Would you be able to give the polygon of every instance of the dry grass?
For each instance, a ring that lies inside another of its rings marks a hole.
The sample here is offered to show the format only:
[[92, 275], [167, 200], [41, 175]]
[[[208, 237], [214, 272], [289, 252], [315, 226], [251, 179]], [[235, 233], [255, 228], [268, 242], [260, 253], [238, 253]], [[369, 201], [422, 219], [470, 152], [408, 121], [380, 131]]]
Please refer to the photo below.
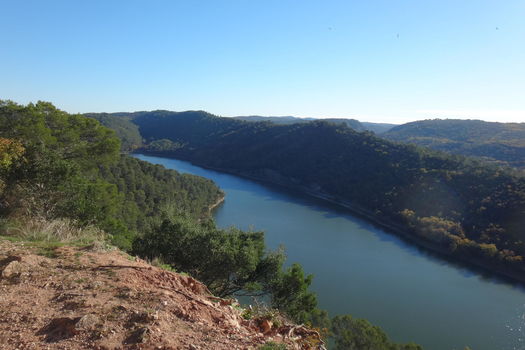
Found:
[[66, 219], [59, 219], [49, 220], [38, 218], [18, 218], [16, 219], [3, 219], [0, 225], [0, 235], [16, 238], [27, 241], [50, 242], [57, 242], [73, 244], [92, 244], [98, 242], [100, 243], [105, 241], [107, 236], [105, 232], [93, 226], [81, 227], [77, 226], [72, 220]]

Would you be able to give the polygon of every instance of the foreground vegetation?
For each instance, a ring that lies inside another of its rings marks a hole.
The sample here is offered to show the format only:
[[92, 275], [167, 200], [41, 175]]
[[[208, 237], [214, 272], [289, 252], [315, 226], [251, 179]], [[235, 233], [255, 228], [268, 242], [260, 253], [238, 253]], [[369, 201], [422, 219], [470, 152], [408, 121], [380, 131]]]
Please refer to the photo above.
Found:
[[0, 150], [1, 154], [0, 173], [0, 215], [14, 217], [26, 215], [51, 220], [65, 217], [74, 221], [80, 226], [94, 225], [111, 234], [113, 242], [122, 248], [129, 248], [135, 236], [161, 219], [168, 212], [184, 212], [195, 218], [207, 214], [209, 207], [224, 195], [210, 180], [195, 176], [184, 175], [120, 154], [120, 142], [113, 131], [102, 126], [95, 120], [78, 115], [70, 115], [45, 102], [23, 106], [8, 102], [0, 102]]
[[119, 154], [122, 145], [114, 132], [104, 127], [96, 120], [66, 113], [45, 102], [23, 106], [7, 101], [0, 101], [0, 234], [11, 239], [22, 239], [40, 247], [43, 254], [52, 257], [54, 248], [63, 244], [114, 244], [128, 251], [177, 270], [186, 272], [203, 281], [213, 293], [220, 296], [251, 295], [266, 298], [270, 306], [295, 322], [306, 323], [322, 328], [325, 335], [333, 335], [337, 349], [393, 349], [416, 350], [422, 348], [414, 344], [402, 345], [392, 344], [381, 330], [362, 320], [355, 320], [348, 316], [331, 321], [326, 313], [318, 309], [316, 295], [309, 290], [313, 276], [305, 274], [301, 266], [295, 263], [286, 270], [283, 266], [285, 256], [282, 250], [272, 252], [265, 248], [263, 232], [246, 232], [233, 228], [220, 230], [208, 215], [210, 206], [224, 195], [211, 181], [196, 176], [184, 175]]

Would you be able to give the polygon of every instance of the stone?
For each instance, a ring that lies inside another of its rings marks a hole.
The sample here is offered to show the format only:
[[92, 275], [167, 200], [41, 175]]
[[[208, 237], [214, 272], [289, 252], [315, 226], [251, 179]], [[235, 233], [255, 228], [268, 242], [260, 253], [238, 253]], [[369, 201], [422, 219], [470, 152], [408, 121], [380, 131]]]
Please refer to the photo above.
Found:
[[92, 314], [86, 314], [80, 318], [76, 325], [76, 328], [81, 329], [94, 329], [98, 322], [99, 322], [99, 318], [96, 315]]
[[48, 342], [52, 342], [61, 340], [69, 338], [73, 336], [78, 333], [75, 327], [79, 319], [74, 319], [66, 317], [52, 319], [44, 328], [42, 328], [36, 335], [45, 335], [45, 340]]
[[262, 331], [263, 334], [267, 334], [271, 331], [273, 324], [271, 321], [267, 320], [263, 320], [260, 325], [260, 327]]
[[18, 261], [17, 262], [16, 260], [11, 262], [5, 266], [2, 272], [2, 278], [10, 279], [11, 278], [18, 276], [22, 273], [23, 268], [22, 264]]
[[131, 334], [124, 340], [124, 344], [134, 344], [143, 343], [146, 339], [147, 336], [149, 332], [149, 329], [145, 327], [140, 327], [131, 332]]

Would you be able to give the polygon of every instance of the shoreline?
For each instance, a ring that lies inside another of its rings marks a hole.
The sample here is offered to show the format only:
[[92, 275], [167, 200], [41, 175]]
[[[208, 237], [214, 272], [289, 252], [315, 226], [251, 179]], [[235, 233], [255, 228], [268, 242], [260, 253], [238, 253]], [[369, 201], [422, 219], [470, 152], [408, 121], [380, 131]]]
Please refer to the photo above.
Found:
[[226, 194], [224, 193], [222, 193], [222, 194], [218, 200], [215, 203], [211, 204], [208, 208], [208, 214], [211, 214], [213, 211], [215, 209], [225, 201]]
[[[408, 243], [427, 250], [439, 256], [465, 265], [472, 268], [479, 269], [484, 272], [488, 272], [501, 279], [505, 279], [525, 286], [525, 275], [516, 270], [508, 271], [505, 267], [495, 266], [484, 261], [479, 260], [452, 254], [445, 248], [431, 241], [426, 240], [416, 235], [411, 234], [403, 227], [394, 223], [381, 220], [369, 211], [347, 201], [334, 199], [327, 194], [309, 189], [299, 185], [291, 185], [276, 181], [263, 177], [232, 170], [208, 166], [182, 157], [177, 158], [173, 156], [143, 150], [135, 154], [150, 155], [170, 159], [186, 161], [196, 166], [206, 169], [220, 172], [269, 185], [280, 187], [287, 190], [300, 193], [332, 204], [345, 209], [355, 216], [382, 229], [387, 233], [395, 235], [399, 237]], [[225, 200], [225, 195], [222, 200], [214, 205], [209, 212]]]

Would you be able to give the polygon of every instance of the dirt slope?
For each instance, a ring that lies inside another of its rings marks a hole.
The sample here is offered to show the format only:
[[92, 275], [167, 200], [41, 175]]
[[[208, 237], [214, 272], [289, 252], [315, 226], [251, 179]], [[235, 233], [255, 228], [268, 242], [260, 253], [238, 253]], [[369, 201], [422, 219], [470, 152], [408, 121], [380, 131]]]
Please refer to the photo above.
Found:
[[241, 316], [242, 310], [234, 301], [216, 298], [210, 295], [205, 286], [190, 277], [157, 268], [117, 250], [109, 251], [86, 248], [61, 247], [46, 253], [50, 257], [42, 256], [42, 249], [19, 243], [0, 241], [0, 349], [224, 349], [257, 349], [266, 342], [284, 343], [288, 349], [322, 348], [317, 333], [300, 326], [283, 324], [278, 327], [263, 319], [246, 320]]

